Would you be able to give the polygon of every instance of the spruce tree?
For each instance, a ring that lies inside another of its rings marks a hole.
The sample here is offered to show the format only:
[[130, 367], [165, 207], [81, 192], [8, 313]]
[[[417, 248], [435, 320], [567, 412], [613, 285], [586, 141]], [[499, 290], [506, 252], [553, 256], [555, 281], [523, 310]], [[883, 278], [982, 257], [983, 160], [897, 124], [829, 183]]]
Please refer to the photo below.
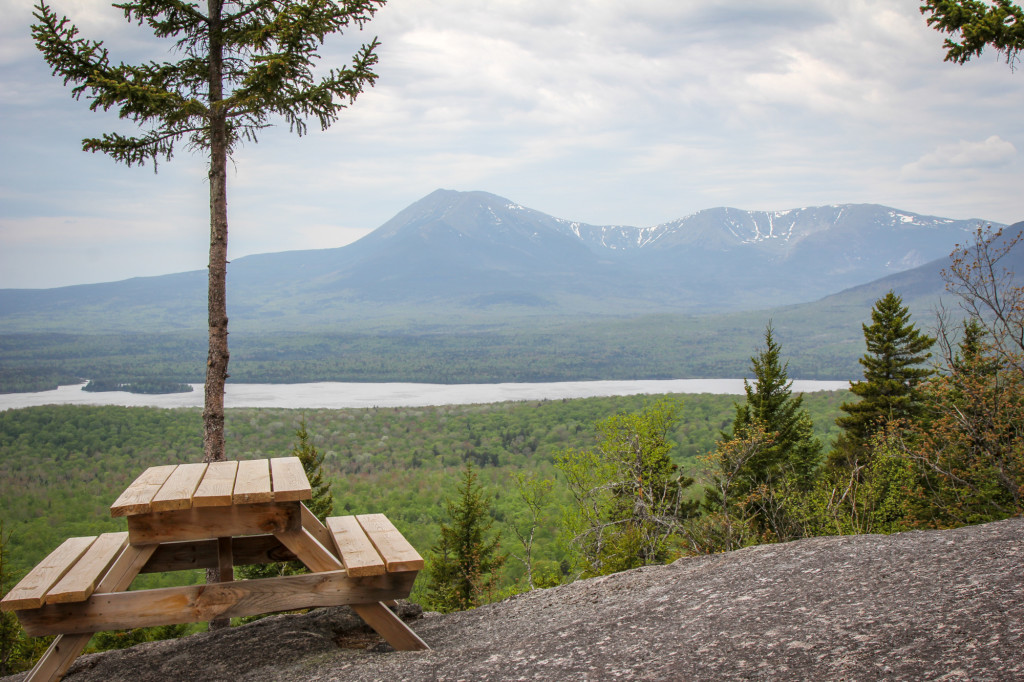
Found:
[[36, 6], [31, 34], [56, 76], [73, 85], [72, 95], [76, 100], [85, 94], [93, 111], [115, 108], [121, 118], [129, 120], [143, 129], [139, 136], [126, 136], [117, 132], [83, 140], [83, 151], [102, 152], [131, 167], [171, 159], [177, 142], [207, 155], [209, 161], [210, 229], [208, 303], [209, 338], [204, 408], [204, 462], [225, 460], [224, 427], [224, 385], [228, 375], [228, 321], [226, 305], [227, 237], [227, 158], [243, 141], [255, 142], [257, 133], [271, 125], [272, 118], [281, 117], [293, 132], [303, 136], [310, 118], [327, 130], [344, 107], [375, 81], [377, 39], [359, 48], [350, 65], [316, 75], [317, 52], [327, 36], [366, 24], [386, 0], [209, 0], [204, 4], [166, 0], [129, 0], [114, 5], [129, 23], [146, 24], [157, 37], [172, 40], [171, 47], [182, 57], [178, 62], [113, 63], [104, 42], [82, 39], [77, 28], [42, 0]]
[[449, 500], [446, 505], [451, 524], [441, 524], [439, 542], [432, 549], [427, 568], [427, 601], [429, 607], [444, 612], [469, 609], [480, 605], [493, 590], [506, 557], [500, 553], [500, 533], [489, 536], [494, 521], [491, 517], [490, 502], [485, 496], [471, 463], [467, 461], [461, 484], [457, 487], [458, 501]]
[[[774, 337], [774, 330], [769, 322], [765, 332], [765, 348], [750, 360], [754, 383], [744, 380], [746, 401], [737, 404], [731, 434], [723, 434], [722, 442], [746, 440], [763, 431], [767, 444], [756, 449], [732, 477], [730, 496], [742, 506], [751, 507], [748, 511], [760, 531], [772, 530], [773, 521], [756, 506], [744, 502], [757, 490], [759, 497], [774, 495], [782, 486], [803, 490], [809, 487], [821, 461], [822, 449], [820, 441], [813, 436], [813, 425], [807, 410], [802, 407], [803, 395], [792, 395], [792, 382], [788, 376], [788, 364], [781, 361], [781, 347]], [[713, 509], [721, 506], [712, 487], [708, 492], [707, 505]]]
[[835, 421], [843, 430], [832, 457], [834, 462], [849, 464], [867, 453], [871, 437], [887, 422], [901, 420], [910, 422], [920, 417], [924, 406], [920, 386], [932, 373], [932, 369], [922, 366], [931, 356], [929, 350], [935, 342], [934, 338], [922, 333], [911, 323], [909, 310], [892, 290], [876, 302], [871, 312], [871, 324], [862, 324], [867, 351], [859, 360], [864, 369], [864, 380], [851, 383], [850, 390], [861, 400], [843, 404], [839, 407], [846, 414]]
[[325, 479], [322, 466], [325, 456], [311, 443], [304, 415], [295, 433], [297, 442], [292, 451], [292, 455], [300, 460], [311, 486], [312, 496], [306, 507], [322, 522], [333, 513], [334, 502], [329, 479]]

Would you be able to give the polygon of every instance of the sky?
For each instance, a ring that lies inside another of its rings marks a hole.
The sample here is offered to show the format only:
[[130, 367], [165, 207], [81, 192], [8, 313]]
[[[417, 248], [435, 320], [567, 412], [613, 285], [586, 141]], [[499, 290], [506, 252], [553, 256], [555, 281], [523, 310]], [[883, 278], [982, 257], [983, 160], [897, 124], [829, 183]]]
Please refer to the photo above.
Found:
[[[330, 39], [322, 51], [324, 66], [345, 64], [359, 44], [380, 38], [378, 81], [325, 132], [314, 123], [302, 138], [279, 124], [236, 152], [229, 168], [229, 256], [339, 246], [355, 241], [434, 189], [484, 190], [553, 216], [600, 225], [654, 226], [718, 205], [760, 211], [845, 203], [876, 203], [922, 214], [1010, 223], [1024, 219], [1024, 125], [1024, 69], [1011, 70], [1002, 56], [988, 51], [964, 66], [943, 62], [942, 36], [928, 27], [913, 0], [391, 0], [363, 30]], [[81, 139], [134, 128], [111, 113], [94, 113], [52, 74], [30, 39], [33, 0], [0, 0], [0, 263], [0, 288], [47, 288], [206, 268], [209, 218], [205, 160], [182, 147], [157, 173], [81, 151]], [[167, 46], [101, 0], [52, 0], [54, 10], [71, 18], [85, 38], [103, 39], [114, 61], [174, 60]]]

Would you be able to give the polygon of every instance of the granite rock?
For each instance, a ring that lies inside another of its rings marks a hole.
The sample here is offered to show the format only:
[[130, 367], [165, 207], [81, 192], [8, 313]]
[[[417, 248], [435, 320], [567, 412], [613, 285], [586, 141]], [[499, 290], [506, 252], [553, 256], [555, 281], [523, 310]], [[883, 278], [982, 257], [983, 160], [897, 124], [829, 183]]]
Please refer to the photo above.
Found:
[[465, 613], [420, 615], [414, 605], [402, 604], [402, 614], [433, 650], [426, 652], [393, 652], [344, 607], [268, 618], [237, 628], [79, 658], [66, 678], [70, 682], [144, 682], [150, 680], [324, 681], [489, 680], [971, 680], [1024, 680], [1024, 519], [1016, 519], [954, 530], [810, 539], [748, 548], [725, 554], [682, 559], [670, 565], [644, 568], [521, 595]]

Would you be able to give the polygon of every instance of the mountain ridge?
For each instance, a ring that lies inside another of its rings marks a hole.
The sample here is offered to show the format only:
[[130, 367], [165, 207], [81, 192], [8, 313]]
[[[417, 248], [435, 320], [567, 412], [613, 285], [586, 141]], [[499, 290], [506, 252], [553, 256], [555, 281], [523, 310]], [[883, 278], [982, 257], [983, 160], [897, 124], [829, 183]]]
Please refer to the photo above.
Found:
[[[371, 233], [344, 247], [250, 255], [231, 262], [228, 278], [229, 314], [236, 329], [300, 329], [352, 320], [391, 317], [437, 320], [494, 315], [560, 316], [573, 315], [624, 316], [647, 313], [699, 314], [758, 309], [811, 301], [946, 255], [978, 222], [926, 216], [868, 203], [754, 212], [728, 208], [707, 209], [655, 227], [598, 226], [556, 218], [490, 193], [437, 190], [407, 207]], [[199, 329], [205, 327], [205, 270], [53, 289], [0, 289], [0, 331], [124, 330]]]

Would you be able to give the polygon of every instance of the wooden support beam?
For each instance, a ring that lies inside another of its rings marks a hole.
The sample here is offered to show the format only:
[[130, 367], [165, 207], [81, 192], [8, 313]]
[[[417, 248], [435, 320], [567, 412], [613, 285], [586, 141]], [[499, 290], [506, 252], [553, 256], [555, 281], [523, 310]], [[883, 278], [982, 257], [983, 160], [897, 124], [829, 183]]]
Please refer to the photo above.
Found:
[[220, 618], [230, 618], [307, 608], [370, 603], [408, 597], [417, 572], [406, 572], [355, 579], [342, 570], [338, 571], [232, 582], [114, 593], [96, 593], [86, 602], [47, 605], [17, 613], [26, 633], [32, 636], [52, 634], [74, 634], [181, 623], [202, 622]]
[[304, 503], [301, 503], [301, 525], [316, 538], [318, 542], [331, 552], [335, 554], [336, 550], [330, 531], [326, 527], [308, 508]]
[[[218, 567], [218, 540], [201, 540], [161, 544], [141, 572], [148, 573], [211, 568]], [[238, 566], [254, 564], [263, 564], [296, 560], [296, 555], [271, 534], [232, 538], [232, 553], [234, 565]]]
[[429, 646], [396, 615], [382, 603], [375, 603], [371, 604], [352, 604], [351, 608], [370, 626], [398, 651], [405, 651], [428, 650]]
[[234, 580], [234, 562], [232, 548], [232, 537], [222, 537], [217, 539], [218, 557], [218, 564], [219, 578], [220, 582], [230, 582]]
[[[60, 679], [87, 644], [93, 633], [87, 632], [73, 635], [58, 635], [47, 650], [25, 678], [23, 682], [53, 682]], [[127, 545], [96, 587], [99, 592], [120, 592], [127, 590], [133, 580], [155, 551], [157, 545], [139, 546]]]
[[127, 518], [131, 544], [212, 539], [224, 537], [275, 533], [300, 527], [301, 517], [298, 502], [236, 505], [228, 507], [204, 507], [132, 516]]
[[313, 572], [323, 572], [339, 570], [343, 568], [342, 563], [311, 534], [304, 528], [300, 527], [299, 529], [275, 533], [275, 537], [291, 550], [302, 563]]

